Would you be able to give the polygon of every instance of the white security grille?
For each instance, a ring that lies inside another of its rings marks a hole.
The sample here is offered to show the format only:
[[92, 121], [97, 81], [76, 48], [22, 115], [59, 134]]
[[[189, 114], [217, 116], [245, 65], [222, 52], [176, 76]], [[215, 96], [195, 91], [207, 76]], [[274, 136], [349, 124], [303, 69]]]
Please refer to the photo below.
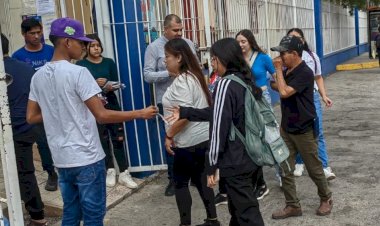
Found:
[[323, 27], [324, 53], [325, 55], [331, 53], [350, 47], [355, 46], [355, 24], [354, 17], [350, 11], [346, 8], [342, 8], [342, 6], [334, 5], [328, 2], [323, 1], [322, 6], [323, 4], [323, 20]]
[[368, 23], [367, 12], [365, 11], [359, 11], [358, 15], [359, 23], [359, 42], [360, 44], [367, 43], [368, 41]]
[[315, 46], [314, 19], [314, 6], [312, 1], [308, 0], [241, 0], [237, 1], [227, 0], [218, 1], [214, 0], [214, 12], [210, 12], [210, 22], [215, 25], [213, 36], [216, 40], [223, 37], [235, 37], [236, 33], [242, 29], [248, 29], [252, 30], [259, 45], [265, 50], [272, 55], [269, 48], [278, 44], [281, 39], [291, 27], [296, 27], [300, 28], [304, 31], [306, 39], [312, 48]]

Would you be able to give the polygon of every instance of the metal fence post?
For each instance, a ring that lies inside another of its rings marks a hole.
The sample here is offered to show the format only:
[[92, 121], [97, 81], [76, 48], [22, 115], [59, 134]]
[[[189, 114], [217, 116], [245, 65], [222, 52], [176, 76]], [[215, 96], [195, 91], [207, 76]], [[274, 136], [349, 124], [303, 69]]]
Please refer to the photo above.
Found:
[[3, 60], [2, 47], [0, 47], [0, 119], [1, 117], [0, 126], [0, 145], [2, 165], [6, 193], [10, 222], [12, 226], [17, 226], [24, 225], [23, 214], [21, 204], [20, 192], [19, 187], [17, 170], [16, 163], [12, 129], [11, 127], [11, 123], [9, 106], [7, 92], [7, 85], [5, 79], [6, 77]]

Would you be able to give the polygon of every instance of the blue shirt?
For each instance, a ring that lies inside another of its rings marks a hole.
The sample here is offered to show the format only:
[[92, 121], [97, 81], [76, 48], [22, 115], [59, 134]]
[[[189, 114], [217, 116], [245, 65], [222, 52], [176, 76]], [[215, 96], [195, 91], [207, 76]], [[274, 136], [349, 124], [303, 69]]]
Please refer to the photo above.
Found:
[[28, 99], [30, 88], [31, 79], [35, 71], [31, 66], [25, 63], [9, 57], [4, 57], [5, 72], [13, 77], [13, 82], [7, 87], [8, 97], [12, 127], [13, 131], [13, 136], [27, 131], [33, 127], [26, 122], [26, 112]]
[[43, 44], [43, 46], [41, 50], [33, 52], [31, 51], [26, 50], [25, 47], [23, 47], [16, 51], [11, 57], [24, 62], [25, 62], [31, 65], [34, 69], [35, 70], [37, 70], [48, 62], [50, 62], [53, 56], [54, 51], [53, 47], [49, 45]]
[[253, 75], [253, 77], [257, 86], [261, 87], [267, 85], [267, 72], [271, 73], [269, 74], [273, 74], [276, 72], [275, 71], [272, 60], [267, 54], [259, 52], [253, 64], [253, 67], [251, 67], [251, 71]]

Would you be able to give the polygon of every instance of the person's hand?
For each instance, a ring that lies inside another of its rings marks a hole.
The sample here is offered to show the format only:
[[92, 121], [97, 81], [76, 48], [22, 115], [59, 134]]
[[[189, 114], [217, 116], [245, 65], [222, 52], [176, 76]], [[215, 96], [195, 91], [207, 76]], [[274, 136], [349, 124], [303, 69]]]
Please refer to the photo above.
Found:
[[141, 109], [139, 113], [140, 117], [140, 118], [145, 119], [149, 119], [153, 117], [155, 117], [158, 112], [158, 108], [154, 106], [150, 106], [144, 109]]
[[273, 64], [276, 69], [281, 70], [282, 70], [283, 65], [283, 61], [282, 61], [281, 57], [276, 57], [272, 60], [273, 62]]
[[175, 144], [173, 138], [171, 138], [167, 136], [165, 136], [165, 147], [167, 152], [171, 155], [175, 155], [174, 150], [173, 152], [172, 147], [175, 147]]
[[217, 169], [213, 175], [208, 175], [207, 178], [207, 187], [212, 188], [217, 184], [218, 184], [219, 180], [219, 170]]
[[105, 92], [114, 91], [115, 90], [112, 86], [112, 84], [109, 84], [105, 86], [104, 85], [103, 89]]
[[172, 113], [172, 114], [166, 117], [165, 116], [165, 120], [169, 123], [167, 124], [171, 125], [175, 122], [179, 120], [180, 108], [179, 106], [176, 106], [172, 107], [166, 108], [166, 110]]
[[331, 99], [326, 96], [322, 97], [323, 102], [324, 102], [326, 107], [329, 108], [331, 107], [333, 103]]
[[96, 79], [97, 84], [101, 87], [102, 87], [106, 84], [107, 80], [106, 78], [100, 78]]

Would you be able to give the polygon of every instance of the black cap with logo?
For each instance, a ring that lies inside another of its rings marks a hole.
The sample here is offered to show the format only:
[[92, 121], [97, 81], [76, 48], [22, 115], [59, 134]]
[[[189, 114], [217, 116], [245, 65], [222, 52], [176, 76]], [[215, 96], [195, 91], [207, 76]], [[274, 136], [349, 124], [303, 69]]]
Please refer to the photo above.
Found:
[[295, 51], [300, 52], [304, 49], [302, 41], [299, 37], [293, 36], [284, 36], [280, 42], [279, 46], [273, 47], [270, 49], [273, 51], [281, 52], [290, 51]]

